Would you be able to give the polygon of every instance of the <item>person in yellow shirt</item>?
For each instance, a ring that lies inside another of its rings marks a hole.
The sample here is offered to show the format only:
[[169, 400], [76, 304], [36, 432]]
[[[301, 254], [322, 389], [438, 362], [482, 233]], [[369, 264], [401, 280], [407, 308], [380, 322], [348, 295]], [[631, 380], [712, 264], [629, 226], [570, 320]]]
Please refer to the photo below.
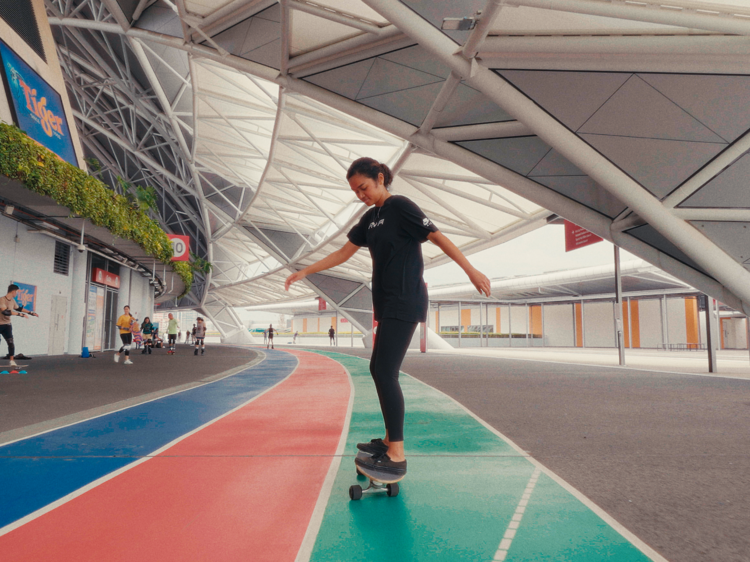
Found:
[[123, 344], [119, 351], [114, 356], [114, 362], [119, 362], [120, 356], [124, 350], [126, 359], [124, 363], [126, 365], [130, 365], [134, 363], [129, 358], [132, 341], [132, 334], [131, 325], [134, 321], [132, 315], [131, 316], [129, 306], [125, 306], [123, 315], [118, 318], [116, 325], [119, 329], [120, 333], [120, 337]]

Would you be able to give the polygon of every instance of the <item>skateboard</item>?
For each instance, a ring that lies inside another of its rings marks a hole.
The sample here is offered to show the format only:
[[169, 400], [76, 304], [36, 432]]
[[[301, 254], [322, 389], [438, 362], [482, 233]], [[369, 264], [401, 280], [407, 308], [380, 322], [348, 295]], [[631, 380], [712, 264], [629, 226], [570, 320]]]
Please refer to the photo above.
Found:
[[27, 371], [25, 369], [29, 365], [19, 365], [21, 364], [11, 367], [12, 366], [2, 367], [0, 365], [0, 374], [27, 374]]
[[[359, 485], [354, 485], [349, 488], [349, 495], [351, 500], [358, 500], [362, 498], [363, 494], [385, 492], [390, 497], [396, 497], [399, 493], [399, 487], [398, 482], [402, 480], [405, 476], [398, 476], [390, 473], [374, 470], [367, 469], [359, 465], [355, 464], [357, 475], [366, 477], [369, 481], [369, 485], [364, 489]], [[371, 457], [371, 454], [359, 451], [356, 458], [363, 459]]]

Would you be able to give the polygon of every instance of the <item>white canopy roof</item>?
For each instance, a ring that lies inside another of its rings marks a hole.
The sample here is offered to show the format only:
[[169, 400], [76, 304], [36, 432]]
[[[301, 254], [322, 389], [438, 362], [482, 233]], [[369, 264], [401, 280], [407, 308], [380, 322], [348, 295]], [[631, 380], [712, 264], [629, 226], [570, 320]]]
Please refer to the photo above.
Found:
[[[366, 155], [390, 164], [397, 174], [392, 191], [412, 198], [461, 249], [470, 254], [543, 225], [553, 212], [583, 226], [736, 308], [750, 302], [748, 182], [750, 178], [750, 10], [745, 0], [622, 3], [602, 0], [402, 0], [220, 0], [46, 0], [77, 121], [87, 154], [102, 161], [104, 180], [120, 176], [157, 187], [165, 228], [192, 236], [196, 252], [215, 266], [177, 306], [203, 309], [221, 326], [234, 325], [230, 307], [323, 296], [365, 329], [370, 259], [362, 252], [337, 269], [283, 292], [283, 278], [341, 246], [349, 229], [364, 210], [349, 189], [344, 174], [352, 159]], [[470, 31], [440, 30], [452, 18], [469, 18]], [[427, 268], [446, 260], [435, 247], [424, 245]]]

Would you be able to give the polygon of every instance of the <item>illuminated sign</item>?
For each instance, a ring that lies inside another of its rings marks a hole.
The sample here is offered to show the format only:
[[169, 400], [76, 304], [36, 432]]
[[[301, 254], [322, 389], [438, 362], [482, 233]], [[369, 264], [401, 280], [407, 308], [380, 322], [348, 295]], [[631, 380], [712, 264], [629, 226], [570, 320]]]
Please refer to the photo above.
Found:
[[37, 286], [25, 284], [15, 281], [10, 282], [20, 288], [15, 297], [17, 305], [31, 312], [35, 312]]
[[118, 289], [120, 288], [120, 278], [119, 276], [109, 272], [107, 272], [99, 268], [93, 268], [93, 281], [97, 283]]
[[17, 124], [28, 136], [70, 163], [77, 166], [77, 161], [74, 148], [65, 116], [62, 100], [58, 93], [4, 43], [0, 40], [0, 54]]

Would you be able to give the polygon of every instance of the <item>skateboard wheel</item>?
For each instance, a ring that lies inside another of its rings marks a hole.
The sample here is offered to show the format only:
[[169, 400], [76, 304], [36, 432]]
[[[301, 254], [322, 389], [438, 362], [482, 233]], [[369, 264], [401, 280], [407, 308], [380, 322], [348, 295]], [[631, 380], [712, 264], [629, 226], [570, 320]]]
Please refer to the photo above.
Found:
[[350, 499], [353, 500], [359, 500], [362, 498], [363, 492], [361, 486], [358, 485], [354, 485], [350, 487], [349, 491]]
[[399, 487], [398, 483], [391, 483], [393, 484], [388, 484], [386, 487], [387, 495], [390, 497], [394, 497], [398, 495], [399, 493]]

